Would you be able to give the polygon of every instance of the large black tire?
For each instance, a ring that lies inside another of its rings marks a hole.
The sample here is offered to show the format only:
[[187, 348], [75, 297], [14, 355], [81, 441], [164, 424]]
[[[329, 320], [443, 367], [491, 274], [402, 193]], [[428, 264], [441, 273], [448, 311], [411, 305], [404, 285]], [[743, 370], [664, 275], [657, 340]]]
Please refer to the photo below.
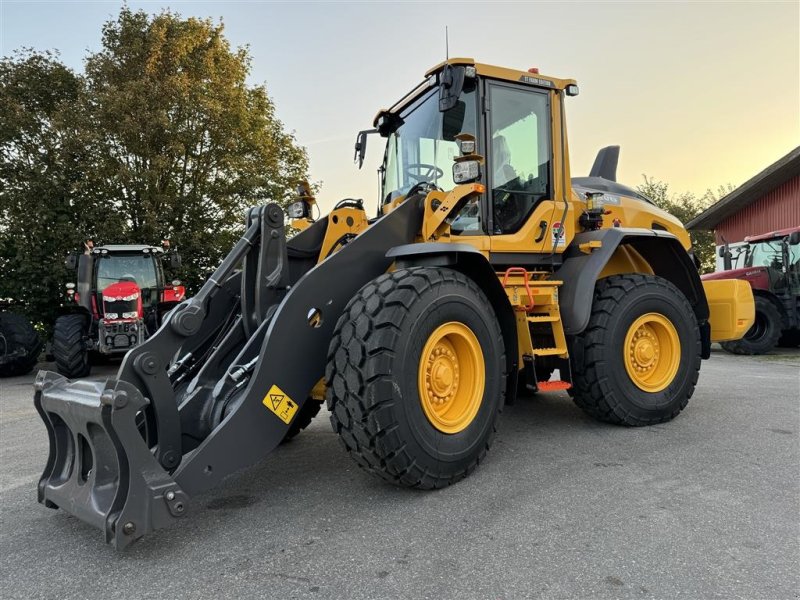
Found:
[[308, 398], [299, 411], [297, 417], [292, 421], [282, 442], [285, 443], [291, 440], [307, 427], [317, 415], [321, 409], [322, 403], [312, 398]]
[[0, 359], [0, 377], [8, 377], [24, 375], [30, 372], [37, 362], [42, 346], [42, 341], [29, 321], [21, 315], [10, 312], [2, 312], [0, 316]]
[[[383, 275], [366, 285], [351, 299], [338, 323], [330, 345], [326, 373], [328, 407], [331, 413], [331, 424], [346, 450], [360, 467], [396, 485], [426, 489], [440, 488], [456, 482], [471, 473], [484, 457], [495, 436], [498, 417], [503, 408], [505, 392], [505, 354], [501, 331], [491, 304], [471, 279], [451, 269], [414, 267]], [[424, 412], [418, 385], [420, 360], [424, 346], [433, 332], [448, 322], [470, 329], [480, 346], [484, 363], [484, 391], [474, 415], [460, 431], [446, 433], [434, 426]]]
[[740, 340], [722, 342], [721, 347], [731, 353], [741, 355], [758, 355], [767, 353], [775, 348], [781, 335], [782, 325], [782, 318], [779, 310], [775, 304], [763, 296], [755, 295], [755, 321], [753, 325]]
[[91, 367], [88, 351], [85, 342], [88, 331], [87, 316], [80, 314], [67, 314], [57, 318], [54, 326], [53, 343], [52, 350], [58, 372], [71, 379], [89, 376]]
[[787, 348], [797, 348], [800, 344], [800, 329], [789, 329], [783, 331], [781, 336], [777, 343], [778, 347]]
[[[684, 409], [692, 395], [698, 378], [701, 359], [701, 345], [700, 334], [694, 311], [684, 295], [671, 283], [660, 277], [635, 274], [611, 276], [598, 282], [595, 289], [590, 320], [586, 330], [572, 341], [571, 348], [573, 387], [571, 395], [576, 404], [589, 415], [604, 422], [632, 426], [644, 426], [671, 420]], [[638, 318], [654, 313], [667, 319], [674, 327], [680, 346], [680, 355], [676, 373], [663, 390], [652, 392], [646, 391], [636, 384], [628, 373], [625, 360], [625, 340], [630, 328]]]

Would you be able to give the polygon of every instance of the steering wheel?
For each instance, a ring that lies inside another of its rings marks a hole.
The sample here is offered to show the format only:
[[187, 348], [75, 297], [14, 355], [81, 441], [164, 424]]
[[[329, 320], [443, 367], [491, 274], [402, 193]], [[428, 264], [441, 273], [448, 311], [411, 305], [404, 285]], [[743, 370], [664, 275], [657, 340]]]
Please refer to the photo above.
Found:
[[406, 175], [417, 183], [431, 182], [443, 176], [443, 170], [435, 165], [423, 163], [413, 163], [406, 166]]

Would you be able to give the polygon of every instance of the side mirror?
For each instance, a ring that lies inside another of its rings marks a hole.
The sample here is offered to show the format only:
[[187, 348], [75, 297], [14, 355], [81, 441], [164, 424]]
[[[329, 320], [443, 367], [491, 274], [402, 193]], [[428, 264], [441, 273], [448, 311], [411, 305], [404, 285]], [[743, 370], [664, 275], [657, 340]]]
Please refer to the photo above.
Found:
[[72, 252], [67, 255], [65, 262], [65, 266], [70, 270], [74, 270], [77, 268], [78, 258], [76, 253]]
[[439, 93], [439, 111], [444, 112], [454, 107], [457, 103], [464, 86], [465, 70], [464, 66], [455, 67], [447, 64], [442, 71], [440, 76]]
[[358, 133], [356, 142], [354, 160], [358, 164], [358, 168], [361, 169], [366, 155], [367, 141], [367, 136], [372, 133], [377, 133], [378, 129], [373, 129], [369, 130], [363, 130]]
[[180, 269], [182, 262], [180, 254], [176, 251], [170, 252], [170, 265], [172, 269]]
[[800, 244], [800, 231], [794, 231], [789, 235], [788, 240], [789, 245], [796, 245]]
[[722, 246], [719, 248], [718, 255], [720, 258], [724, 258], [726, 253], [725, 248], [725, 246]]

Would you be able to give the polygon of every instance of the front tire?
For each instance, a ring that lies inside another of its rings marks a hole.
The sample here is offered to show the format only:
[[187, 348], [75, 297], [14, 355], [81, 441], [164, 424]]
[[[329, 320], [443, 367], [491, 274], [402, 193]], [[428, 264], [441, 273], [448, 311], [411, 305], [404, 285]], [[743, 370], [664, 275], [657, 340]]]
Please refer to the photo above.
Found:
[[322, 406], [322, 402], [309, 397], [299, 410], [297, 417], [291, 423], [282, 442], [287, 443], [297, 436], [302, 431], [307, 428], [320, 411]]
[[[610, 276], [596, 284], [590, 320], [586, 330], [573, 340], [571, 351], [574, 402], [586, 413], [599, 420], [611, 423], [632, 426], [650, 425], [670, 420], [681, 412], [692, 395], [698, 378], [701, 359], [700, 334], [694, 311], [684, 295], [670, 282], [660, 277], [636, 274]], [[575, 364], [576, 357], [583, 357], [582, 364]]]
[[53, 337], [53, 350], [57, 371], [66, 377], [71, 379], [89, 376], [91, 367], [89, 359], [89, 353], [85, 345], [85, 339], [88, 333], [87, 322], [87, 317], [78, 313], [63, 315], [56, 319]]
[[782, 320], [780, 312], [773, 302], [763, 296], [755, 295], [755, 321], [753, 325], [740, 340], [722, 342], [721, 346], [728, 352], [739, 355], [758, 355], [767, 353], [775, 348], [781, 336]]
[[382, 275], [359, 291], [350, 302], [338, 322], [329, 349], [326, 374], [328, 406], [333, 427], [347, 451], [359, 466], [394, 484], [425, 489], [440, 488], [460, 480], [474, 470], [492, 444], [505, 395], [505, 357], [501, 331], [490, 302], [472, 280], [457, 271], [443, 268], [409, 268]]
[[19, 314], [8, 312], [0, 313], [0, 358], [4, 359], [0, 365], [0, 377], [8, 377], [24, 375], [30, 372], [37, 362], [42, 346], [42, 341], [29, 321]]

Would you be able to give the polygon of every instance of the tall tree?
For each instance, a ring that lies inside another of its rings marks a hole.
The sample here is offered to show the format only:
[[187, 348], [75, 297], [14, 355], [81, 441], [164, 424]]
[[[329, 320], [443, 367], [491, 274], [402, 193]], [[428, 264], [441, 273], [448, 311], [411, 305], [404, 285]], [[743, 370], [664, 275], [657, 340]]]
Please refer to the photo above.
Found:
[[[38, 323], [52, 322], [59, 297], [68, 276], [63, 262], [66, 251], [79, 245], [84, 236], [99, 234], [92, 199], [77, 193], [89, 162], [85, 137], [81, 133], [75, 109], [83, 93], [81, 78], [60, 63], [55, 54], [23, 51], [0, 62], [0, 297], [24, 301], [26, 311]], [[121, 222], [106, 218], [102, 228], [110, 233]]]
[[87, 57], [84, 74], [76, 74], [59, 62], [57, 55], [25, 51], [0, 62], [0, 296], [25, 300], [32, 318], [50, 324], [68, 274], [63, 267], [63, 256], [89, 236], [101, 243], [155, 243], [168, 237], [185, 257], [180, 276], [193, 291], [229, 250], [242, 227], [245, 208], [269, 201], [284, 202], [298, 180], [307, 178], [308, 164], [306, 152], [276, 117], [275, 107], [264, 86], [247, 84], [252, 64], [247, 48], [232, 49], [224, 35], [223, 24], [164, 12], [153, 16], [125, 8], [102, 29], [102, 50]]
[[[638, 191], [650, 199], [659, 207], [676, 217], [685, 224], [699, 214], [709, 206], [734, 189], [731, 184], [720, 186], [716, 191], [708, 190], [701, 197], [689, 192], [677, 194], [670, 193], [668, 183], [644, 176], [644, 183], [637, 187]], [[690, 231], [694, 253], [700, 262], [702, 272], [713, 272], [715, 267], [715, 244], [713, 231]]]
[[153, 16], [123, 8], [117, 19], [106, 23], [103, 29], [103, 49], [86, 60], [87, 114], [94, 127], [98, 183], [127, 223], [128, 242], [154, 242], [169, 237], [186, 258], [185, 277], [194, 286], [208, 270], [216, 266], [234, 242], [240, 230], [246, 208], [269, 200], [283, 202], [296, 181], [307, 177], [307, 155], [275, 116], [275, 107], [263, 85], [250, 86], [246, 81], [252, 67], [247, 48], [232, 49], [223, 35], [223, 25], [166, 12]]

